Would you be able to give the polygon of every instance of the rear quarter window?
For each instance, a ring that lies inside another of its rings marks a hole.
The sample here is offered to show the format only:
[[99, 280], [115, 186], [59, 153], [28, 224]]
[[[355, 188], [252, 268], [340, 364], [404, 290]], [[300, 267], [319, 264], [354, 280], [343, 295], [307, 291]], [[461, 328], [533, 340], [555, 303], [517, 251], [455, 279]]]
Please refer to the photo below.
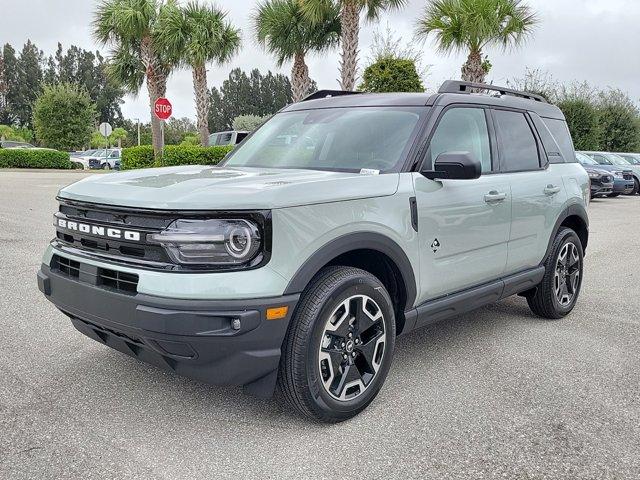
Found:
[[556, 142], [559, 147], [565, 162], [569, 163], [576, 162], [575, 156], [574, 147], [568, 126], [564, 120], [546, 118], [542, 119], [553, 136]]

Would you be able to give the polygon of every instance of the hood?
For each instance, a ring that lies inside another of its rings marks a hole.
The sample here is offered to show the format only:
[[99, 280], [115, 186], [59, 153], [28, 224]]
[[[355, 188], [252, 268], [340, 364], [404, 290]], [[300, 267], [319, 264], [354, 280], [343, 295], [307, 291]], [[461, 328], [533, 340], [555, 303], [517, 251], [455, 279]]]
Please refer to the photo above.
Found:
[[156, 209], [187, 210], [213, 210], [268, 209], [393, 195], [398, 188], [399, 174], [376, 175], [292, 169], [231, 168], [193, 165], [128, 171], [106, 175], [93, 175], [60, 190], [60, 197], [73, 200], [111, 205]]
[[584, 167], [587, 172], [590, 173], [595, 173], [599, 175], [609, 175], [613, 173], [610, 171], [605, 170], [599, 167], [586, 165]]

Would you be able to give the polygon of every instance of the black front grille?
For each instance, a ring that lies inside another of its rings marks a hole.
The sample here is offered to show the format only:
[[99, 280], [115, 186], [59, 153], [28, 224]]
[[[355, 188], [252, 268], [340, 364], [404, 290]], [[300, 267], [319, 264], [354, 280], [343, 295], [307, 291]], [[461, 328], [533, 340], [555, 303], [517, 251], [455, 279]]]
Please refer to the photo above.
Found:
[[[59, 211], [55, 218], [57, 228], [53, 246], [65, 253], [78, 256], [85, 256], [100, 261], [155, 270], [172, 271], [206, 271], [257, 268], [267, 263], [270, 259], [272, 236], [271, 216], [269, 211], [244, 212], [224, 211], [175, 211], [149, 210], [111, 206], [105, 206], [57, 198], [60, 202]], [[207, 265], [195, 266], [186, 266], [174, 263], [162, 245], [146, 241], [149, 235], [163, 231], [177, 219], [238, 218], [239, 215], [256, 223], [259, 227], [264, 250], [252, 260], [250, 265], [215, 267]], [[109, 228], [138, 234], [137, 240], [121, 235], [118, 239], [104, 234]], [[75, 223], [76, 229], [66, 228], [58, 223], [60, 220]], [[102, 233], [94, 232], [94, 227], [103, 229]]]
[[624, 174], [623, 172], [623, 178], [626, 180], [633, 180], [633, 175], [625, 172]]
[[67, 276], [75, 278], [79, 278], [80, 274], [80, 262], [56, 255], [54, 255], [51, 262], [51, 268]]
[[129, 293], [137, 293], [138, 275], [104, 268], [98, 268], [97, 284], [101, 286]]

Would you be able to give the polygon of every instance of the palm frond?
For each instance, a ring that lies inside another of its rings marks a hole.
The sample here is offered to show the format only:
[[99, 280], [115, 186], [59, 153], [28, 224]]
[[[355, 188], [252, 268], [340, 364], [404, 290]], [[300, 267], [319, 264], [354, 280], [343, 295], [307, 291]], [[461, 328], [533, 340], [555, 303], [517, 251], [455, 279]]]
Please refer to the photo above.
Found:
[[276, 58], [278, 66], [292, 59], [298, 53], [304, 54], [311, 51], [321, 52], [334, 47], [338, 43], [340, 31], [339, 6], [335, 3], [323, 1], [321, 7], [314, 12], [314, 20], [304, 12], [303, 7], [299, 0], [265, 0], [257, 5], [253, 17], [253, 29], [258, 43]]
[[521, 0], [430, 0], [416, 24], [416, 35], [424, 40], [433, 36], [437, 49], [442, 53], [460, 52], [466, 50], [479, 52], [486, 46], [495, 45], [505, 49], [519, 46], [532, 32], [538, 22], [538, 16]]

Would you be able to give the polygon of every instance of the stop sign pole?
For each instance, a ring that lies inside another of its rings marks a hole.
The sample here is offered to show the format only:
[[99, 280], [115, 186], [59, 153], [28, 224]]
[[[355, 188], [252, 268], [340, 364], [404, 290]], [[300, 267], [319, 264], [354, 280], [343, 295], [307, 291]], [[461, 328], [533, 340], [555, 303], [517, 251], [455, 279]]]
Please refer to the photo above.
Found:
[[157, 117], [161, 120], [161, 142], [162, 150], [164, 150], [164, 125], [165, 121], [172, 115], [172, 104], [167, 98], [161, 97], [155, 101], [154, 106], [154, 112]]

